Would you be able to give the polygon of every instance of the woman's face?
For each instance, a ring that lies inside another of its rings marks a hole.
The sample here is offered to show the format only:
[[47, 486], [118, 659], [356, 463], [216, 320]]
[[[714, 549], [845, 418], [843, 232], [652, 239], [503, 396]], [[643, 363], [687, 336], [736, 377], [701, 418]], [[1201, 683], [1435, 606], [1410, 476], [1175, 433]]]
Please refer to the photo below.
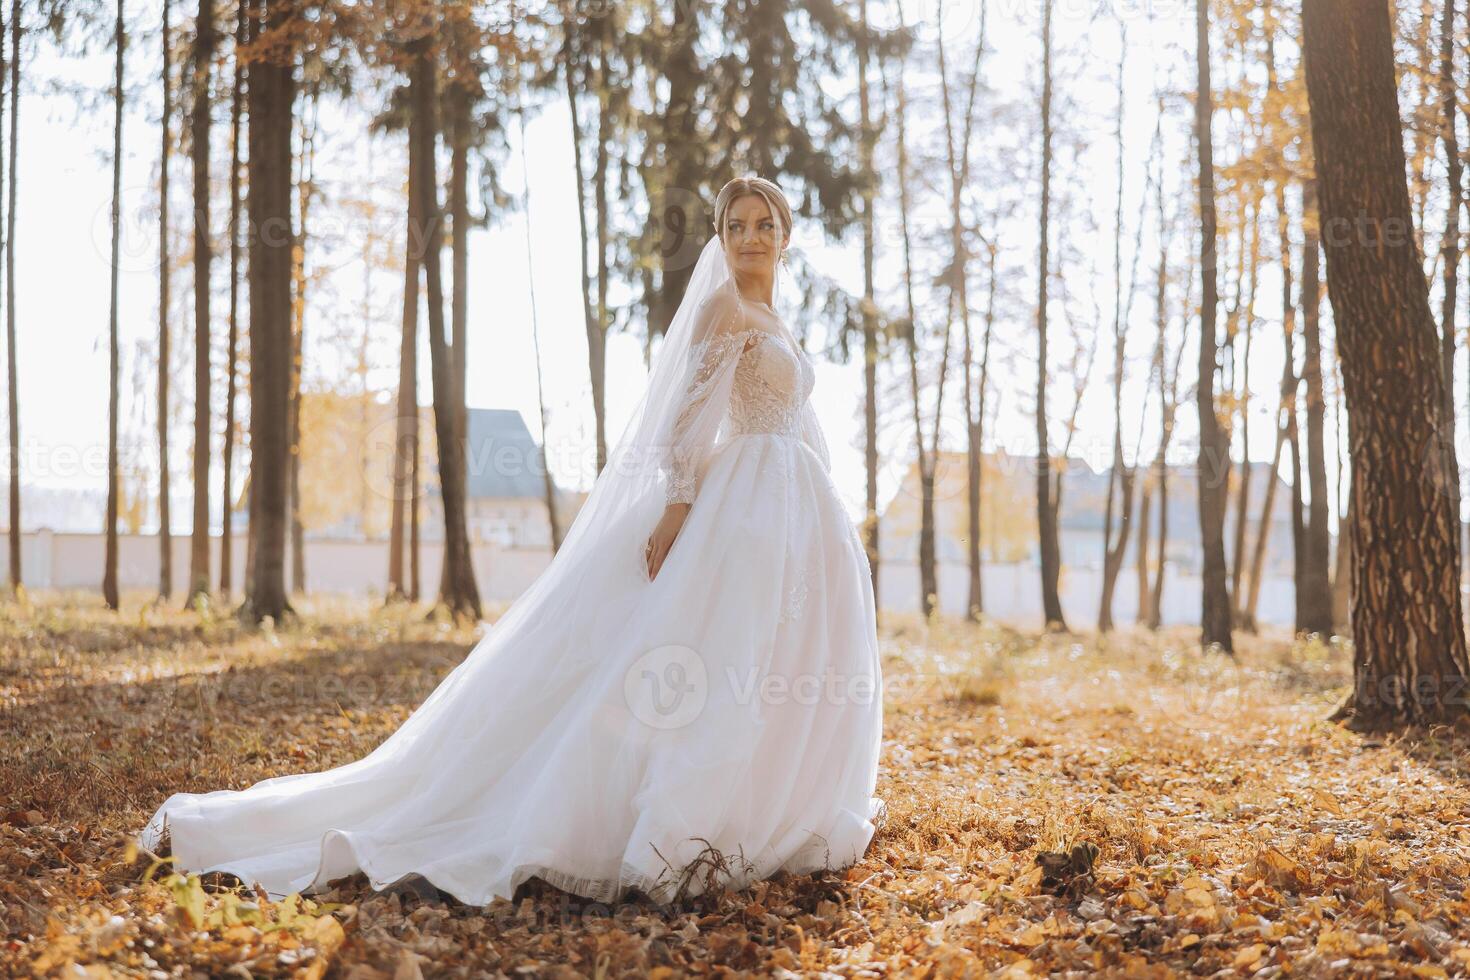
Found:
[[784, 242], [779, 235], [777, 223], [764, 197], [759, 194], [747, 194], [732, 201], [726, 213], [723, 233], [726, 256], [732, 272], [754, 274], [762, 277], [773, 276]]

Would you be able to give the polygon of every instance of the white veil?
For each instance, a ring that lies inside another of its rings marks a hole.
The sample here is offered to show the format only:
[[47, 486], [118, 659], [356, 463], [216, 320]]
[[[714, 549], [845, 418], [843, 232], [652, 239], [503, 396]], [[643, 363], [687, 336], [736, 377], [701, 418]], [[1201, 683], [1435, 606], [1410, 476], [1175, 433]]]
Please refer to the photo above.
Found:
[[[519, 622], [531, 617], [591, 627], [591, 620], [611, 626], [622, 604], [635, 602], [639, 589], [649, 586], [644, 548], [665, 507], [674, 450], [695, 446], [704, 465], [730, 436], [728, 407], [739, 356], [722, 358], [712, 373], [702, 354], [712, 338], [698, 338], [701, 310], [724, 293], [737, 300], [740, 296], [719, 236], [714, 234], [702, 248], [684, 295], [651, 362], [646, 388], [552, 561], [502, 616], [489, 637], [490, 646], [515, 645]], [[801, 407], [798, 430], [802, 441], [830, 472], [830, 457], [818, 421], [809, 400]], [[742, 318], [735, 331], [746, 330], [744, 305], [736, 302]], [[794, 349], [800, 349], [787, 327], [785, 337]], [[574, 628], [564, 635], [590, 635]]]
[[[742, 319], [735, 332], [746, 330], [745, 311], [720, 238], [715, 234], [702, 248], [684, 295], [653, 358], [646, 387], [553, 561], [528, 591], [551, 587], [559, 566], [576, 566], [591, 556], [634, 555], [639, 572], [645, 579], [644, 546], [664, 507], [673, 451], [696, 445], [705, 462], [728, 438], [728, 408], [738, 356], [720, 360], [712, 374], [702, 354], [714, 338], [700, 336], [701, 312], [721, 294], [728, 294]], [[829, 452], [809, 400], [800, 409], [800, 436], [830, 472]], [[630, 524], [640, 531], [610, 548], [608, 539], [630, 531]], [[793, 349], [801, 349], [788, 327], [783, 334]], [[772, 298], [779, 301], [779, 273]]]
[[[584, 757], [617, 770], [597, 775], [609, 785], [636, 785], [643, 764], [635, 748], [660, 732], [618, 707], [619, 690], [643, 653], [667, 631], [669, 643], [681, 642], [682, 620], [669, 612], [695, 588], [720, 589], [718, 565], [694, 584], [664, 573], [650, 581], [642, 548], [665, 508], [672, 458], [708, 462], [728, 435], [729, 399], [744, 340], [727, 335], [746, 327], [739, 302], [741, 320], [714, 337], [697, 338], [697, 328], [711, 323], [706, 304], [735, 288], [719, 238], [707, 242], [650, 372], [647, 387], [554, 559], [407, 719], [367, 756], [331, 770], [274, 777], [240, 792], [177, 793], [164, 802], [139, 837], [140, 845], [155, 850], [166, 823], [186, 829], [181, 861], [189, 870], [211, 868], [270, 878], [273, 892], [314, 888], [363, 866], [354, 847], [360, 843], [375, 854], [391, 853], [394, 867], [428, 868], [441, 858], [444, 829], [467, 826], [506, 848], [506, 860], [518, 867], [540, 865], [546, 852], [515, 850], [515, 843], [533, 839], [544, 814], [523, 799], [486, 796], [486, 785], [536, 786], [542, 800], [570, 798], [535, 780], [541, 763], [557, 762], [556, 776], [578, 773], [559, 753], [582, 753], [587, 738], [605, 739], [613, 750]], [[801, 442], [822, 457], [826, 450], [808, 404], [801, 411]], [[510, 460], [496, 452], [489, 465], [535, 465], [541, 458]], [[574, 724], [582, 742], [561, 737]], [[611, 879], [582, 883], [599, 889], [612, 886]], [[425, 829], [425, 812], [443, 821]], [[604, 801], [608, 807], [631, 805], [620, 799]]]

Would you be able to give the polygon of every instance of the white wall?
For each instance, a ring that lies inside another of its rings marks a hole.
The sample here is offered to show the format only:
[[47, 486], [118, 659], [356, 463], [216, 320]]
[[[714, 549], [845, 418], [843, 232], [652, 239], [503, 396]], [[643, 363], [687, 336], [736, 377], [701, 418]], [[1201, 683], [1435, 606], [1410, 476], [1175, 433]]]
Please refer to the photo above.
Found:
[[[60, 533], [44, 530], [22, 534], [22, 577], [29, 589], [101, 590], [105, 538], [100, 533]], [[307, 592], [381, 596], [386, 581], [387, 541], [306, 540]], [[1018, 628], [1039, 628], [1042, 624], [1038, 567], [1030, 564], [985, 564], [982, 573], [983, 603], [988, 615]], [[550, 562], [549, 549], [507, 549], [479, 543], [471, 548], [481, 597], [488, 602], [509, 602], [519, 595]], [[1100, 569], [1072, 567], [1061, 570], [1060, 585], [1063, 610], [1070, 626], [1088, 629], [1096, 624], [1101, 578]], [[120, 534], [119, 539], [119, 584], [121, 589], [154, 589], [158, 584], [159, 546], [156, 536]], [[1163, 595], [1163, 621], [1166, 625], [1199, 623], [1201, 580], [1169, 565]], [[916, 563], [886, 560], [880, 567], [880, 606], [893, 611], [916, 611], [919, 607], [919, 579]], [[1262, 623], [1290, 626], [1294, 619], [1294, 588], [1289, 577], [1267, 577], [1263, 582], [1257, 615]], [[963, 615], [968, 595], [968, 569], [961, 563], [940, 563], [940, 610], [956, 616]], [[1127, 565], [1119, 576], [1113, 608], [1116, 623], [1133, 623], [1137, 608], [1137, 579], [1134, 569]], [[443, 550], [438, 542], [421, 542], [421, 594], [431, 596], [437, 592]], [[189, 537], [173, 537], [173, 585], [181, 601], [188, 577]], [[245, 536], [236, 535], [232, 546], [233, 586], [238, 595], [244, 578]], [[219, 537], [211, 537], [211, 585], [218, 583]], [[8, 581], [8, 562], [0, 556], [0, 582]]]
[[[1032, 564], [983, 564], [981, 575], [983, 609], [988, 616], [1014, 627], [1039, 629], [1043, 624], [1039, 566]], [[1101, 569], [1064, 567], [1060, 573], [1059, 588], [1063, 614], [1069, 627], [1082, 630], [1095, 627], [1100, 604]], [[1182, 573], [1172, 564], [1167, 565], [1162, 598], [1163, 625], [1200, 623], [1202, 582], [1198, 576]], [[885, 561], [879, 567], [880, 606], [888, 610], [914, 612], [919, 611], [920, 583], [917, 563]], [[1257, 613], [1259, 623], [1292, 627], [1295, 617], [1294, 586], [1290, 577], [1263, 577]], [[940, 611], [957, 616], [964, 615], [969, 593], [969, 574], [967, 565], [941, 562], [938, 573]], [[1125, 565], [1116, 584], [1112, 615], [1116, 624], [1131, 624], [1136, 620], [1138, 583], [1135, 567]]]
[[[48, 589], [100, 591], [106, 542], [101, 533], [61, 533], [43, 530], [22, 534], [22, 580], [30, 590]], [[308, 592], [368, 595], [384, 593], [389, 547], [385, 541], [317, 540], [308, 538], [305, 544], [305, 566]], [[475, 545], [472, 552], [480, 594], [487, 601], [509, 600], [520, 594], [550, 562], [548, 549], [503, 549], [490, 545]], [[156, 589], [159, 580], [160, 548], [157, 536], [119, 534], [118, 583], [121, 589]], [[421, 593], [432, 597], [437, 591], [443, 557], [440, 542], [422, 542], [420, 548]], [[188, 582], [190, 538], [176, 535], [172, 539], [172, 585], [181, 602]], [[246, 542], [244, 534], [232, 536], [232, 587], [238, 595], [243, 584]], [[211, 536], [211, 587], [219, 582], [220, 536]], [[9, 582], [9, 562], [0, 555], [0, 582]]]

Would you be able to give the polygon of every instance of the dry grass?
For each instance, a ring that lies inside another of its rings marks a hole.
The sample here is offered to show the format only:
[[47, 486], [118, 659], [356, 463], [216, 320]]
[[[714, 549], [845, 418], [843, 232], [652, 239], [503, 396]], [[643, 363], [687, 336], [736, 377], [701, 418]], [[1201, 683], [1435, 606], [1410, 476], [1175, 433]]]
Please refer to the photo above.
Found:
[[[121, 616], [51, 596], [28, 608], [0, 605], [0, 697], [7, 735], [0, 749], [0, 919], [6, 931], [0, 973], [81, 976], [299, 975], [347, 977], [525, 975], [659, 976], [709, 972], [851, 976], [975, 976], [999, 974], [1465, 975], [1470, 963], [1470, 754], [1463, 740], [1432, 732], [1398, 739], [1365, 739], [1323, 721], [1351, 681], [1348, 652], [1321, 643], [1241, 636], [1237, 659], [1199, 654], [1193, 630], [1037, 637], [994, 626], [931, 628], [895, 616], [885, 627], [885, 748], [879, 788], [889, 811], [863, 862], [841, 872], [773, 879], [740, 893], [710, 893], [665, 909], [640, 900], [600, 907], [534, 882], [513, 902], [472, 909], [407, 885], [380, 895], [351, 878], [323, 901], [274, 903], [146, 870], [123, 844], [170, 791], [242, 787], [267, 776], [332, 766], [363, 755], [397, 725], [475, 641], [469, 632], [423, 623], [417, 614], [305, 602], [303, 624], [271, 634], [131, 602]], [[1051, 888], [1068, 851], [1087, 842], [1099, 849], [1096, 863]]]

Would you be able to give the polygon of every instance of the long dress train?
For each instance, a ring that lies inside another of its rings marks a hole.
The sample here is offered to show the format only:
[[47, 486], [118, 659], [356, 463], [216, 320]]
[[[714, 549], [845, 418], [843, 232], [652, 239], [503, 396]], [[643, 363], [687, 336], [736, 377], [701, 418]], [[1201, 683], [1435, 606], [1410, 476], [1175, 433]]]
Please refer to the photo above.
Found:
[[[162, 803], [138, 838], [154, 850], [166, 825], [177, 870], [230, 872], [276, 896], [321, 889], [328, 881], [362, 870], [376, 889], [417, 873], [466, 904], [486, 905], [533, 876], [590, 899], [612, 902], [634, 886], [658, 901], [698, 894], [714, 881], [737, 888], [775, 873], [846, 867], [862, 858], [883, 805], [874, 795], [882, 724], [882, 689], [869, 565], [857, 529], [838, 499], [808, 405], [816, 374], [805, 354], [783, 335], [755, 328], [720, 332], [694, 347], [688, 398], [692, 410], [714, 399], [728, 437], [717, 444], [701, 435], [675, 453], [665, 497], [650, 496], [608, 532], [607, 548], [553, 580], [544, 571], [408, 719], [369, 755], [331, 770], [267, 778], [243, 790], [174, 794]], [[667, 500], [692, 500], [685, 523], [656, 578], [649, 580], [643, 547]]]

